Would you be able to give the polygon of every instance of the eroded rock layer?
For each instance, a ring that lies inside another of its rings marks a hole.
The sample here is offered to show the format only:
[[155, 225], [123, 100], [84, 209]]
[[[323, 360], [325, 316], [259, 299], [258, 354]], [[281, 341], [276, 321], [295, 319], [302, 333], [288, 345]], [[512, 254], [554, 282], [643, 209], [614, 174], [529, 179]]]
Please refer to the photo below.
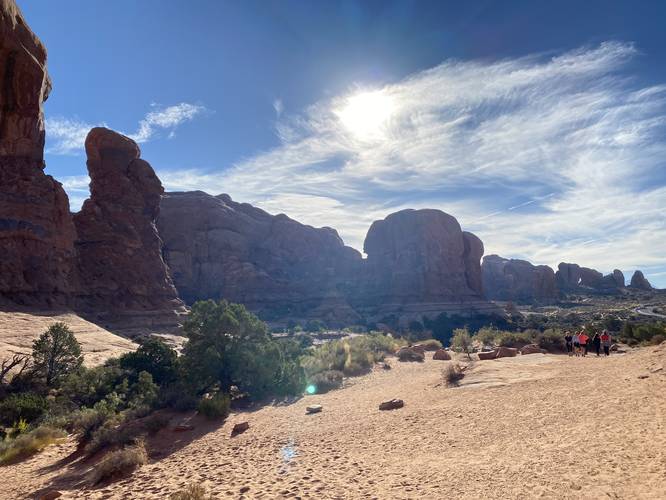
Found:
[[73, 242], [75, 234], [69, 211], [68, 199], [60, 183], [44, 173], [43, 150], [45, 133], [42, 105], [48, 96], [51, 84], [46, 68], [46, 48], [29, 28], [14, 1], [0, 0], [0, 251], [0, 302], [10, 302], [31, 306], [49, 306], [65, 304], [76, 285]]

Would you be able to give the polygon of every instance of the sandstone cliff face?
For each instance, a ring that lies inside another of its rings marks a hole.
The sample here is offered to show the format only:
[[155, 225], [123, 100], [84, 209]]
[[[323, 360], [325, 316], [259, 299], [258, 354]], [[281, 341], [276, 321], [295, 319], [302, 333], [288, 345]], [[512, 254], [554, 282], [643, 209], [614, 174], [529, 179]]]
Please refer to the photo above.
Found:
[[168, 193], [162, 201], [158, 226], [165, 245], [165, 255], [182, 298], [189, 303], [203, 298], [224, 299], [242, 303], [268, 320], [283, 317], [300, 318], [315, 317], [333, 323], [347, 323], [358, 321], [359, 317], [346, 301], [344, 291], [350, 286], [356, 270], [361, 263], [361, 256], [356, 250], [345, 246], [335, 230], [328, 228], [317, 229], [299, 223], [283, 215], [274, 216], [248, 204], [235, 203], [228, 195], [212, 196], [202, 192]]
[[46, 69], [46, 50], [37, 37], [28, 28], [16, 4], [9, 0], [0, 0], [0, 116], [0, 301], [41, 307], [64, 304], [77, 283], [73, 275], [74, 261], [74, 227], [70, 218], [68, 199], [61, 185], [43, 172], [44, 123], [42, 105], [48, 96], [51, 85]]
[[638, 270], [633, 273], [630, 283], [630, 287], [642, 290], [649, 291], [653, 289], [651, 285], [640, 270]]
[[364, 241], [364, 250], [366, 254], [364, 291], [362, 300], [371, 303], [390, 303], [403, 304], [425, 302], [444, 302], [453, 300], [480, 299], [481, 278], [479, 264], [472, 261], [484, 250], [480, 240], [470, 233], [465, 237], [456, 219], [442, 211], [429, 209], [419, 210], [408, 209], [390, 215], [372, 224]]
[[560, 290], [564, 292], [575, 290], [581, 287], [602, 289], [603, 274], [596, 270], [569, 263], [559, 263], [556, 275], [557, 283]]
[[557, 299], [557, 290], [554, 271], [548, 266], [535, 266], [525, 260], [506, 259], [496, 255], [490, 255], [483, 258], [482, 270], [484, 286], [487, 298], [494, 300], [525, 302], [549, 302]]
[[85, 144], [90, 181], [91, 197], [85, 201], [80, 212], [73, 215], [78, 237], [76, 245], [81, 286], [78, 303], [79, 307], [95, 310], [145, 310], [174, 309], [181, 305], [161, 254], [162, 244], [155, 225], [163, 189], [150, 164], [140, 158], [140, 152], [136, 143], [125, 136], [104, 128], [93, 128], [88, 135]]

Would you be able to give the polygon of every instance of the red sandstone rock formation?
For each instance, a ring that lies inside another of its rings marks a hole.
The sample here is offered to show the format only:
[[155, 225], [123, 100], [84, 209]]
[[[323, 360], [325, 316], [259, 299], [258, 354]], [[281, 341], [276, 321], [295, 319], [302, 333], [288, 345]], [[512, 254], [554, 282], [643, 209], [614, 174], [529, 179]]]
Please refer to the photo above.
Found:
[[162, 201], [158, 227], [165, 244], [165, 255], [182, 298], [189, 303], [203, 298], [224, 299], [242, 303], [268, 320], [316, 318], [331, 324], [348, 324], [359, 320], [359, 316], [348, 304], [343, 293], [351, 284], [356, 269], [361, 263], [361, 256], [356, 250], [345, 246], [335, 230], [328, 228], [315, 228], [301, 224], [283, 215], [274, 216], [248, 204], [235, 203], [228, 195], [212, 196], [202, 192], [168, 193]]
[[75, 234], [69, 211], [68, 199], [61, 185], [43, 172], [44, 125], [42, 104], [48, 96], [51, 84], [46, 68], [46, 50], [38, 38], [28, 27], [16, 4], [10, 0], [0, 0], [0, 117], [0, 301], [41, 307], [64, 304], [75, 287], [73, 242]]
[[636, 270], [631, 279], [630, 284], [631, 287], [636, 289], [649, 291], [653, 289], [651, 285], [640, 270]]
[[88, 135], [85, 144], [90, 181], [91, 197], [85, 201], [80, 212], [73, 216], [79, 238], [76, 242], [81, 287], [78, 306], [90, 310], [166, 310], [179, 308], [181, 304], [162, 257], [162, 244], [155, 225], [163, 189], [150, 164], [140, 158], [140, 150], [136, 143], [125, 136], [104, 128], [93, 128]]
[[523, 302], [550, 302], [556, 299], [558, 294], [555, 279], [555, 272], [548, 266], [535, 266], [525, 260], [506, 259], [496, 255], [484, 256], [482, 267], [484, 288], [486, 297], [492, 300]]

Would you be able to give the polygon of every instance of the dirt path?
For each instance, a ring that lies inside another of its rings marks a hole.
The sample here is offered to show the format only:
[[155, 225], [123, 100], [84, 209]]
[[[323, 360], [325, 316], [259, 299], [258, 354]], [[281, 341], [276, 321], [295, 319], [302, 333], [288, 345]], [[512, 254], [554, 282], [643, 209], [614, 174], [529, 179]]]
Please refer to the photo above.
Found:
[[[604, 359], [535, 355], [477, 363], [460, 387], [448, 389], [441, 385], [440, 371], [446, 362], [428, 360], [425, 364], [402, 364], [392, 359], [391, 371], [377, 371], [351, 381], [345, 389], [324, 395], [307, 397], [289, 406], [270, 406], [250, 413], [233, 415], [221, 428], [205, 433], [200, 429], [191, 432], [198, 436], [163, 458], [155, 460], [126, 479], [100, 489], [63, 491], [63, 498], [163, 498], [190, 482], [203, 483], [216, 498], [375, 498], [379, 499], [484, 498], [664, 498], [666, 487], [666, 344]], [[49, 484], [66, 470], [45, 468], [72, 451], [72, 444], [54, 448], [22, 464], [2, 470], [9, 498], [21, 498]], [[405, 408], [379, 413], [379, 402], [394, 397], [405, 400]], [[231, 439], [229, 433], [235, 421], [249, 420], [250, 431]], [[306, 404], [322, 403], [323, 413], [305, 416]], [[158, 435], [163, 444], [183, 435], [164, 430]]]

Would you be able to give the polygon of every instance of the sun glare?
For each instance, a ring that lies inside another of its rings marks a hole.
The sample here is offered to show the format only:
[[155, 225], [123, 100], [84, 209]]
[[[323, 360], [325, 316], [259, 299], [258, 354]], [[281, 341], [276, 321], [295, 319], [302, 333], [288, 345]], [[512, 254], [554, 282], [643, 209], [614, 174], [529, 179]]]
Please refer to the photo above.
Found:
[[385, 134], [389, 120], [394, 113], [395, 107], [392, 97], [381, 91], [374, 91], [372, 92], [365, 92], [353, 95], [347, 98], [343, 106], [336, 113], [344, 127], [356, 137], [360, 139], [377, 139], [382, 138]]

